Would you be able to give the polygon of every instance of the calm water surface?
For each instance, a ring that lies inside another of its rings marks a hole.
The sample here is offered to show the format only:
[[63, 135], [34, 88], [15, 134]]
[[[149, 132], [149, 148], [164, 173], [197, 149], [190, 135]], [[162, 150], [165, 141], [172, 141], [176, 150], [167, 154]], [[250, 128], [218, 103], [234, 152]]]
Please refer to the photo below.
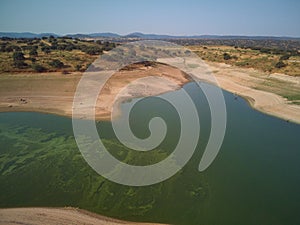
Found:
[[[210, 112], [205, 98], [193, 82], [183, 86], [188, 91], [196, 105], [200, 116], [201, 132], [199, 143], [195, 154], [186, 166], [175, 176], [162, 183], [146, 187], [129, 187], [109, 182], [90, 169], [81, 156], [73, 137], [71, 119], [48, 114], [20, 112], [0, 113], [0, 207], [35, 206], [64, 206], [69, 205], [83, 208], [106, 215], [128, 220], [158, 222], [178, 224], [204, 224], [208, 225], [259, 224], [273, 225], [280, 224], [300, 224], [300, 126], [253, 110], [242, 98], [235, 99], [233, 95], [224, 91], [227, 109], [227, 128], [225, 138], [219, 154], [211, 166], [205, 171], [201, 173], [196, 170], [208, 139], [210, 128]], [[164, 141], [151, 155], [145, 154], [137, 156], [118, 142], [112, 130], [110, 122], [98, 122], [99, 134], [113, 155], [122, 160], [134, 163], [159, 161], [168, 155], [176, 145], [180, 134], [180, 126], [177, 113], [172, 106], [157, 98], [151, 97], [142, 100], [133, 108], [130, 119], [131, 127], [136, 136], [143, 138], [150, 134], [147, 128], [149, 120], [156, 115], [164, 118], [168, 126], [168, 133]], [[122, 103], [122, 109], [127, 107], [134, 102]]]

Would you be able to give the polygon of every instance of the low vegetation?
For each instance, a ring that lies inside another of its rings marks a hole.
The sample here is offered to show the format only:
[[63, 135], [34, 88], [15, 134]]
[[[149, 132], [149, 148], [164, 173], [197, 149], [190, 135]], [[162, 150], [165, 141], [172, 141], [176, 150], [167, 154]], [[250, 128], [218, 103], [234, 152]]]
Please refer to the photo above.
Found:
[[108, 51], [115, 47], [115, 44], [107, 41], [101, 41], [73, 39], [68, 37], [60, 37], [56, 38], [51, 36], [47, 37], [30, 39], [22, 38], [21, 39], [5, 38], [0, 38], [0, 73], [15, 72], [58, 72], [56, 71], [66, 72], [83, 71], [96, 59], [98, 55], [103, 53], [104, 51]]
[[300, 76], [300, 52], [293, 50], [287, 50], [285, 51], [277, 49], [272, 50], [268, 49], [255, 47], [249, 48], [245, 48], [229, 46], [209, 46], [211, 45], [204, 46], [196, 45], [187, 47], [190, 49], [204, 60], [215, 62], [222, 62], [231, 65], [247, 68], [253, 68], [263, 72], [272, 73], [281, 73], [294, 76]]
[[[17, 72], [55, 72], [59, 71], [65, 73], [80, 71], [85, 71], [90, 64], [101, 54], [106, 51], [113, 49], [117, 44], [103, 40], [89, 40], [67, 37], [55, 37], [51, 36], [47, 37], [30, 39], [23, 38], [19, 39], [5, 38], [0, 38], [0, 73]], [[300, 41], [294, 40], [226, 40], [179, 39], [177, 40], [168, 40], [179, 44], [184, 45], [205, 60], [215, 62], [220, 62], [241, 67], [258, 69], [258, 70], [269, 73], [282, 73], [294, 76], [300, 76]], [[118, 55], [106, 55], [108, 61], [115, 61], [120, 59], [117, 57], [126, 57], [138, 54], [133, 50], [126, 55], [122, 52]], [[145, 51], [145, 47], [141, 46], [141, 51], [140, 55]], [[154, 51], [153, 56], [162, 57], [158, 55]], [[166, 52], [167, 56], [170, 53]]]

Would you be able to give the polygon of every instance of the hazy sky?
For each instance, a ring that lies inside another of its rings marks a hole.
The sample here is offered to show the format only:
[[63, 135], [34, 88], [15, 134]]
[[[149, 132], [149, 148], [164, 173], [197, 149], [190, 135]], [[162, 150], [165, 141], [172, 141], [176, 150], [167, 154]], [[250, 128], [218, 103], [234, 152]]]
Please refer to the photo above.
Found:
[[25, 31], [38, 33], [45, 32], [53, 32], [58, 34], [77, 33], [108, 32], [123, 34], [134, 32], [180, 35], [211, 34], [226, 35], [264, 35], [287, 36], [295, 36], [300, 37], [300, 0], [206, 0], [208, 1], [197, 0], [96, 0], [0, 0], [0, 31], [5, 32], [25, 32]]

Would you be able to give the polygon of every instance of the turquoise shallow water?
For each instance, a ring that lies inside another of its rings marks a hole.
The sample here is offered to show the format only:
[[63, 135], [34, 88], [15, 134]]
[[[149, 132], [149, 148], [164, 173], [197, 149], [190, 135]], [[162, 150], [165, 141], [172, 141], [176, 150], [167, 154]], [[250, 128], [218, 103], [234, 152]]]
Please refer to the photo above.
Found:
[[[128, 220], [158, 222], [178, 224], [271, 224], [300, 224], [298, 213], [300, 208], [300, 126], [253, 110], [242, 98], [235, 99], [233, 95], [224, 91], [227, 109], [227, 128], [223, 145], [216, 159], [208, 169], [201, 173], [197, 170], [200, 159], [208, 139], [210, 128], [210, 116], [208, 106], [204, 96], [192, 82], [184, 86], [194, 100], [200, 115], [201, 133], [197, 149], [189, 163], [173, 177], [161, 183], [145, 187], [129, 187], [113, 183], [96, 174], [86, 163], [79, 152], [73, 136], [71, 119], [47, 114], [22, 112], [0, 113], [0, 207], [35, 206], [71, 206], [83, 208], [106, 215]], [[147, 128], [149, 119], [155, 116], [163, 116], [168, 126], [168, 134], [163, 143], [150, 153], [137, 154], [121, 145], [116, 139], [109, 122], [97, 122], [99, 133], [106, 146], [116, 158], [135, 164], [152, 163], [164, 159], [176, 145], [180, 133], [179, 128], [178, 115], [171, 106], [152, 96], [141, 101], [134, 107], [130, 118], [133, 132], [142, 139], [150, 134]], [[122, 104], [122, 109], [128, 107], [131, 103]]]

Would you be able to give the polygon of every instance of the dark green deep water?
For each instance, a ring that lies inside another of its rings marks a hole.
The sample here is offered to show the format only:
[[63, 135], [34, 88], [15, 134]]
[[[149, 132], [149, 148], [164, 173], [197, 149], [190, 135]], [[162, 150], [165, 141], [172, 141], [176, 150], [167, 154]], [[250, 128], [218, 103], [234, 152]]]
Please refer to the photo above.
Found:
[[[236, 99], [232, 94], [224, 91], [227, 108], [227, 128], [225, 138], [219, 154], [211, 166], [204, 173], [196, 171], [210, 132], [210, 115], [208, 106], [204, 96], [192, 82], [184, 86], [192, 97], [199, 111], [201, 128], [200, 140], [195, 154], [186, 166], [173, 177], [161, 183], [146, 187], [129, 187], [113, 183], [98, 175], [86, 164], [77, 147], [73, 136], [71, 119], [58, 116], [36, 113], [0, 113], [0, 207], [51, 206], [71, 206], [83, 208], [105, 215], [128, 220], [170, 223], [174, 224], [217, 225], [254, 224], [277, 225], [281, 224], [290, 225], [300, 224], [300, 126], [255, 111], [241, 98]], [[121, 160], [135, 164], [147, 164], [159, 161], [166, 157], [174, 148], [180, 135], [178, 117], [172, 106], [152, 96], [141, 101], [134, 107], [130, 118], [133, 132], [141, 139], [149, 134], [147, 130], [148, 122], [153, 116], [162, 116], [168, 125], [168, 133], [163, 143], [150, 153], [139, 153], [126, 149], [116, 140], [109, 122], [98, 122], [99, 133], [106, 146], [114, 156]], [[124, 103], [121, 107], [127, 107], [128, 103]]]

